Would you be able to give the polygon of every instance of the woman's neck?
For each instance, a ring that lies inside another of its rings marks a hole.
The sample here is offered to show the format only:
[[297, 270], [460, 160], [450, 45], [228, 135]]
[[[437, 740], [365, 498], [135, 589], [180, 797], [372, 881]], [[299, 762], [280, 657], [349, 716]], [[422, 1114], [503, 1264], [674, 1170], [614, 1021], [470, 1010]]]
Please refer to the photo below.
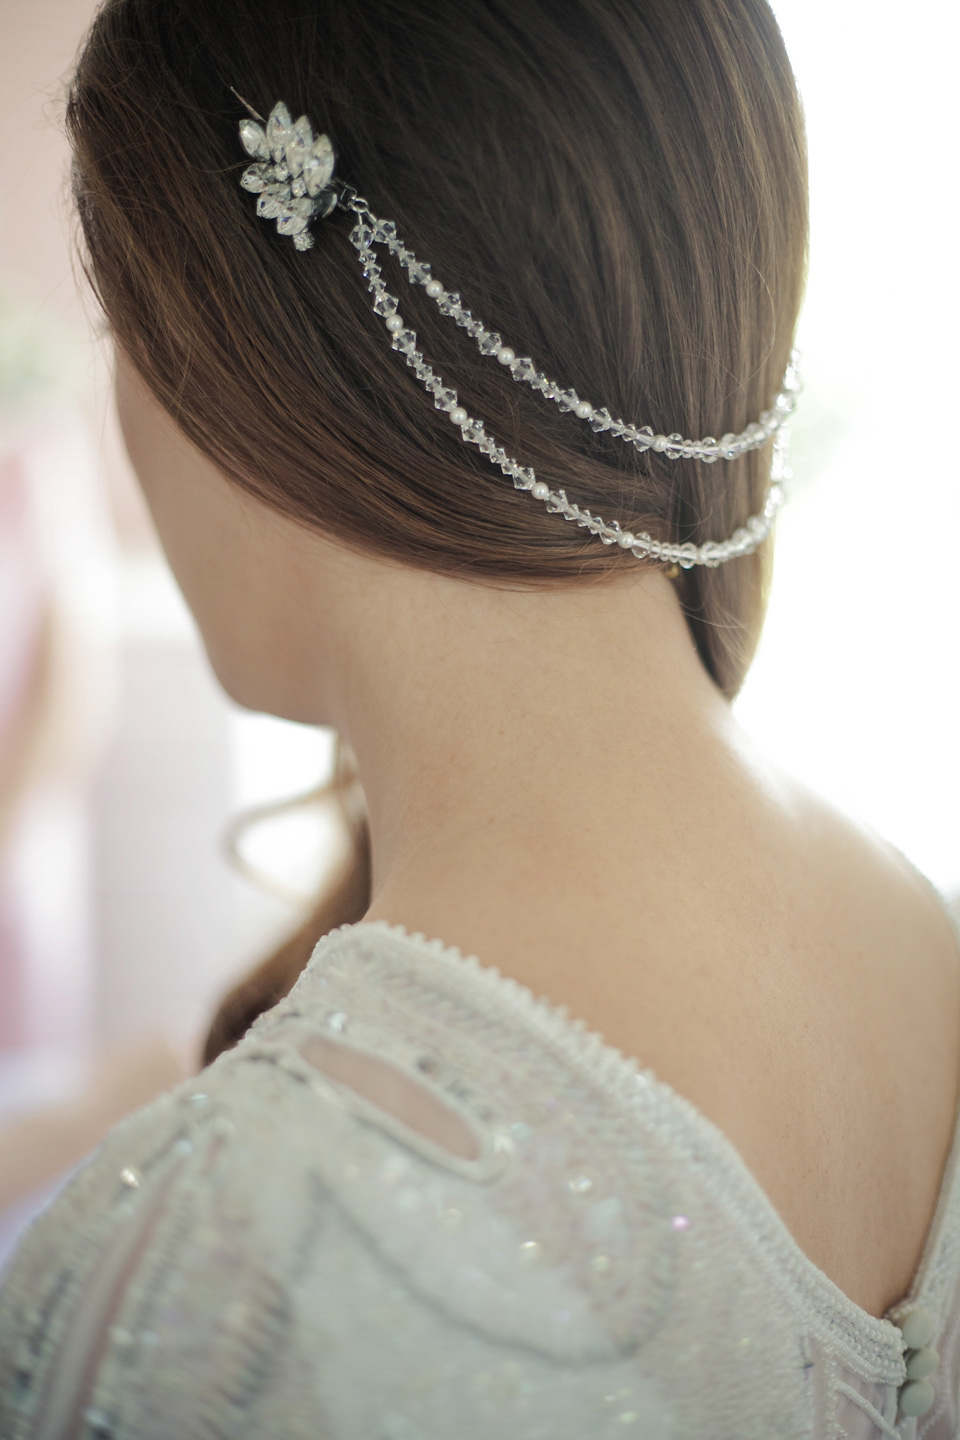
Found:
[[[646, 908], [645, 924], [657, 923], [654, 894], [666, 869], [690, 875], [699, 843], [709, 843], [709, 816], [741, 802], [749, 765], [728, 705], [702, 667], [671, 583], [658, 572], [636, 573], [615, 583], [563, 590], [506, 591], [475, 587], [411, 571], [387, 585], [379, 602], [367, 594], [362, 646], [352, 645], [342, 654], [337, 722], [357, 753], [370, 812], [374, 882], [370, 915], [431, 933], [501, 964], [519, 946], [536, 969], [536, 951], [580, 953], [590, 937], [618, 932]], [[519, 973], [518, 978], [558, 991], [548, 974]]]

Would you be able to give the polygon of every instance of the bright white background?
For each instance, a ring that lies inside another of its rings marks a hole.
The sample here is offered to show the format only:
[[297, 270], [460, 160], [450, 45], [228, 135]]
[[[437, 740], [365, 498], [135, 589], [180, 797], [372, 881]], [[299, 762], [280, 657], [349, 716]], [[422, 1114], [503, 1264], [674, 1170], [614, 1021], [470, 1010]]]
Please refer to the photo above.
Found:
[[960, 9], [952, 0], [929, 0], [909, 6], [853, 0], [774, 0], [806, 104], [811, 172], [812, 244], [808, 294], [800, 332], [807, 386], [796, 427], [794, 497], [779, 526], [774, 598], [760, 654], [739, 706], [741, 717], [783, 763], [895, 841], [943, 889], [960, 891], [960, 449], [955, 440], [958, 383], [957, 182], [957, 57]]

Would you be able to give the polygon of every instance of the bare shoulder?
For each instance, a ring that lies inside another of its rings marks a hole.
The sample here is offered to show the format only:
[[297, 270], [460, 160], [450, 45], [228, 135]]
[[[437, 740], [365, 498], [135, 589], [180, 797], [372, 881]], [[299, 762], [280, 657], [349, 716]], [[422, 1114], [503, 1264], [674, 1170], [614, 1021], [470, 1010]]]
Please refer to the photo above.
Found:
[[880, 931], [887, 939], [881, 950], [900, 950], [909, 967], [942, 973], [944, 980], [960, 987], [960, 932], [944, 897], [940, 895], [930, 880], [897, 848], [871, 828], [838, 810], [819, 796], [798, 786], [795, 791], [803, 820], [803, 829], [820, 860], [821, 883], [838, 890], [853, 926], [868, 924], [870, 931]]
[[[785, 790], [785, 851], [791, 871], [783, 887], [782, 932], [790, 937], [785, 1009], [768, 1007], [779, 1059], [754, 1134], [745, 1134], [742, 1147], [802, 1247], [850, 1295], [876, 1315], [906, 1293], [931, 1223], [956, 1125], [960, 1074], [960, 948], [948, 908], [929, 881], [890, 843], [798, 785]], [[783, 1114], [793, 1118], [779, 1133], [775, 1121]], [[751, 1073], [756, 1073], [757, 1056], [750, 1056]]]
[[821, 799], [803, 791], [800, 830], [811, 880], [810, 934], [820, 953], [829, 958], [819, 974], [835, 1011], [825, 1022], [836, 1043], [849, 1045], [865, 1077], [873, 1071], [873, 1092], [902, 1113], [905, 1129], [917, 1130], [917, 1113], [910, 1097], [924, 1093], [928, 1117], [945, 1136], [955, 1117], [960, 1059], [960, 947], [957, 930], [944, 898], [898, 849], [867, 827], [841, 813]]

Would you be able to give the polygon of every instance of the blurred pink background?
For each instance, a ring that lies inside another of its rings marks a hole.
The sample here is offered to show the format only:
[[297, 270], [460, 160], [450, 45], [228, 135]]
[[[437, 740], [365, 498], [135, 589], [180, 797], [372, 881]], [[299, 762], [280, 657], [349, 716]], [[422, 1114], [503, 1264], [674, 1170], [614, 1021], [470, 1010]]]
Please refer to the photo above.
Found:
[[297, 731], [284, 761], [270, 722], [240, 715], [215, 687], [191, 622], [165, 570], [122, 450], [110, 401], [109, 348], [94, 336], [97, 318], [76, 282], [62, 113], [64, 82], [94, 8], [90, 0], [3, 0], [0, 4], [0, 542], [0, 1263], [21, 1224], [64, 1170], [83, 1157], [111, 1121], [167, 1086], [195, 1063], [198, 1043], [220, 990], [291, 928], [298, 911], [239, 880], [222, 855], [221, 835], [238, 806], [315, 785], [328, 761], [329, 737]]

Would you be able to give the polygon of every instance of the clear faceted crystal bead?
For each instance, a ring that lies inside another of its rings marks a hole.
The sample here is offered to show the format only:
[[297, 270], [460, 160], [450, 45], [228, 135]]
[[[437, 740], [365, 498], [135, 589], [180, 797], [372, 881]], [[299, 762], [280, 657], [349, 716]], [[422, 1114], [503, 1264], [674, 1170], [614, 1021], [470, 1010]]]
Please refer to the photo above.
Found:
[[313, 237], [308, 230], [304, 229], [293, 236], [293, 241], [296, 249], [300, 251], [304, 251], [308, 250], [314, 246], [314, 241]]
[[501, 336], [495, 332], [484, 331], [483, 335], [478, 340], [478, 346], [481, 352], [486, 355], [495, 355], [502, 347], [503, 342]]
[[374, 238], [381, 242], [388, 243], [396, 240], [396, 226], [394, 222], [390, 221], [376, 220], [373, 227], [373, 232]]
[[607, 408], [603, 406], [600, 410], [595, 410], [593, 414], [589, 419], [589, 424], [594, 431], [599, 433], [610, 428], [612, 424], [612, 418]]
[[459, 293], [453, 292], [447, 292], [437, 302], [438, 308], [441, 313], [445, 315], [452, 315], [460, 309], [460, 297]]
[[415, 262], [409, 266], [408, 277], [410, 283], [415, 283], [425, 285], [431, 280], [431, 267], [429, 263]]
[[457, 406], [458, 400], [457, 391], [447, 388], [442, 388], [435, 392], [434, 402], [437, 409], [448, 412], [453, 410]]
[[383, 317], [387, 317], [396, 313], [398, 308], [398, 302], [397, 298], [391, 295], [383, 289], [376, 296], [373, 305], [373, 309], [376, 314]]
[[565, 412], [573, 411], [580, 402], [580, 398], [575, 390], [561, 390], [557, 391], [555, 398], [559, 408]]

